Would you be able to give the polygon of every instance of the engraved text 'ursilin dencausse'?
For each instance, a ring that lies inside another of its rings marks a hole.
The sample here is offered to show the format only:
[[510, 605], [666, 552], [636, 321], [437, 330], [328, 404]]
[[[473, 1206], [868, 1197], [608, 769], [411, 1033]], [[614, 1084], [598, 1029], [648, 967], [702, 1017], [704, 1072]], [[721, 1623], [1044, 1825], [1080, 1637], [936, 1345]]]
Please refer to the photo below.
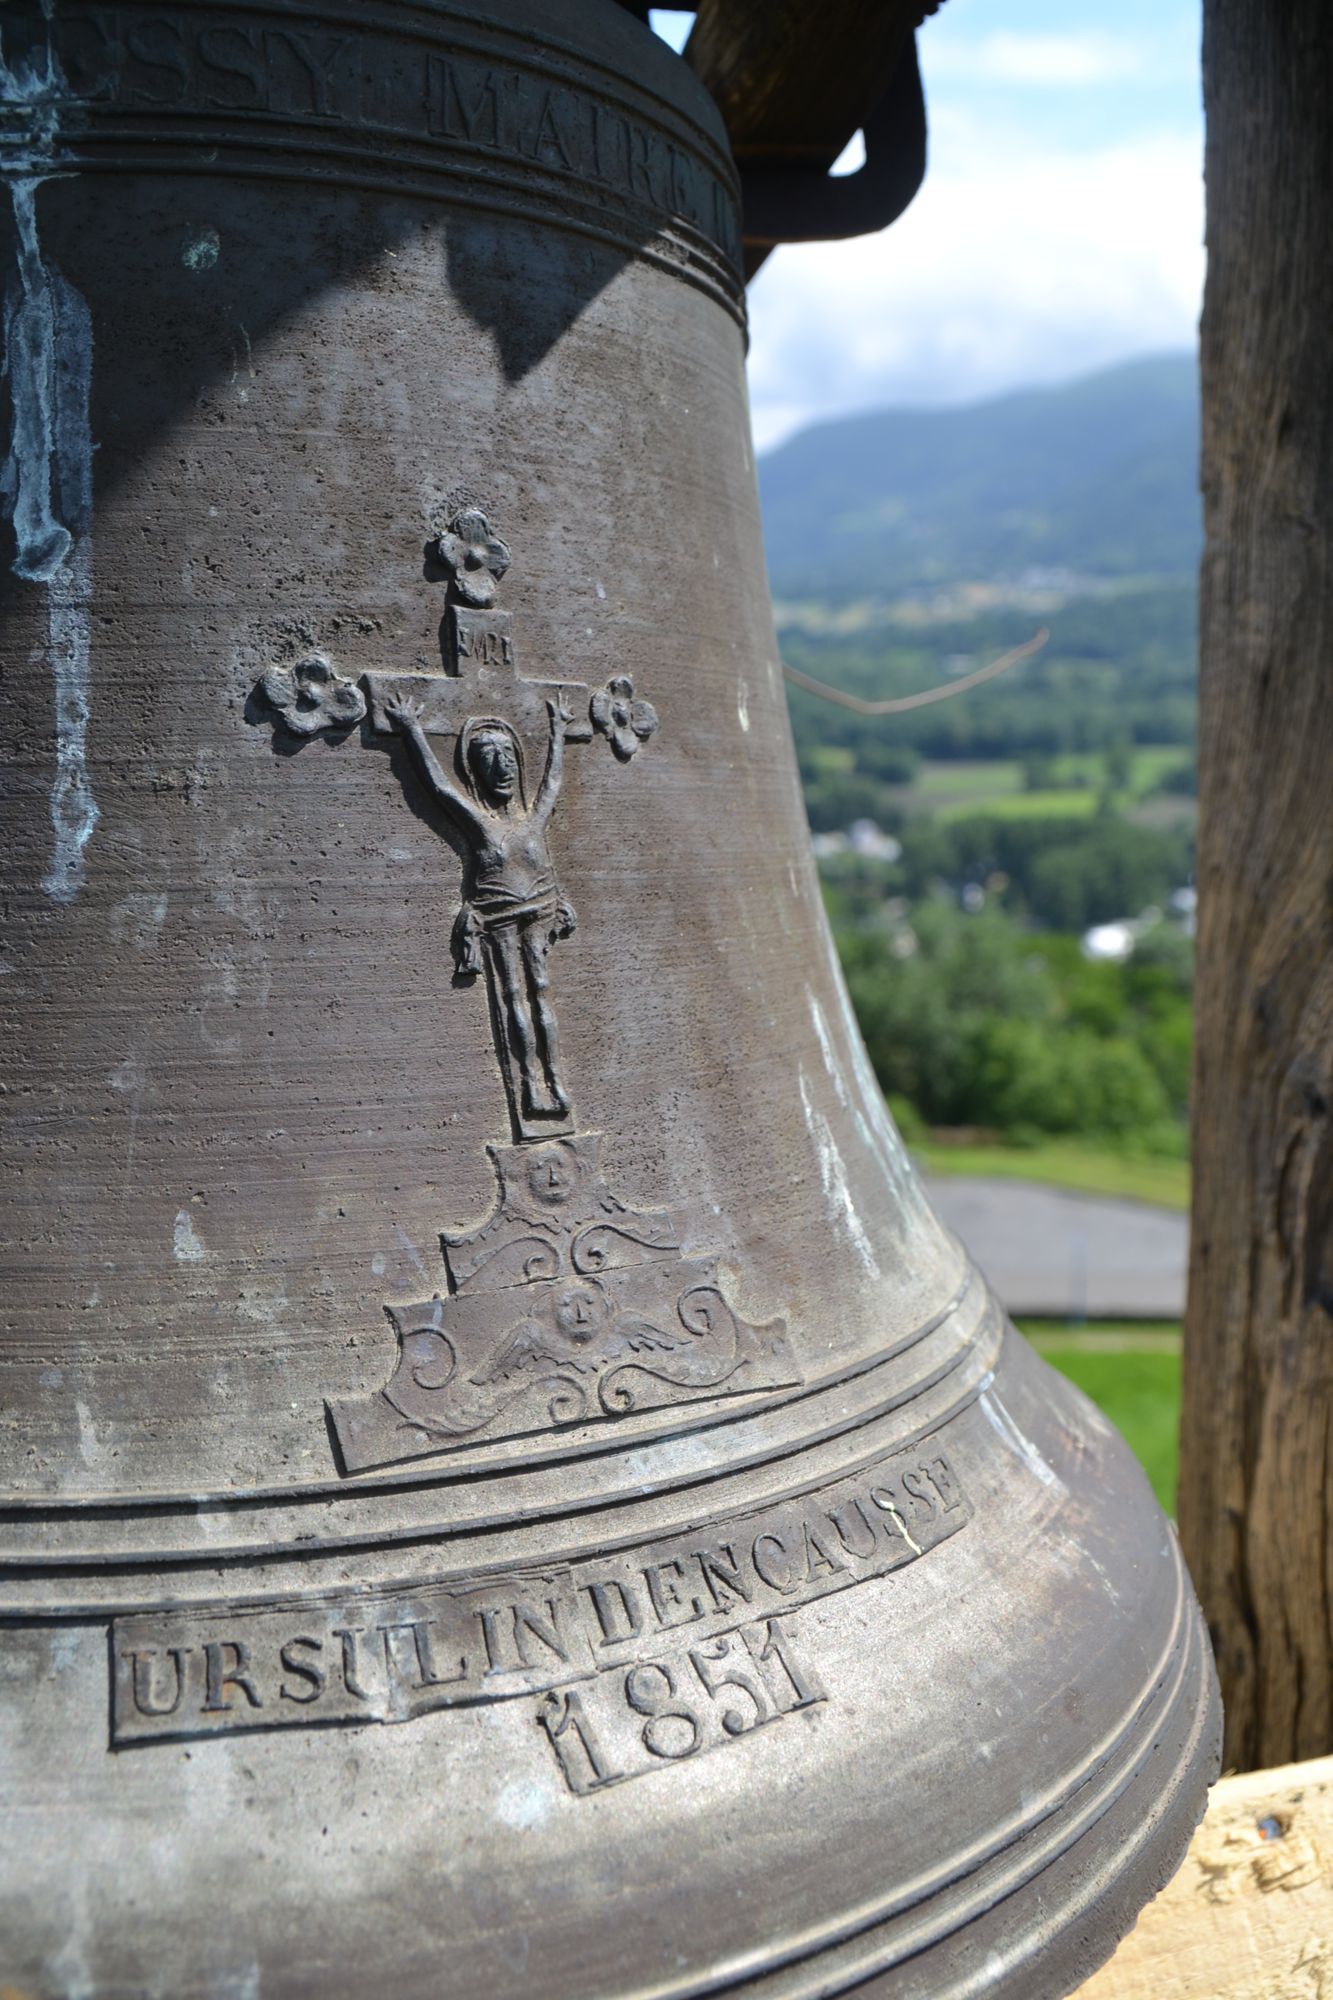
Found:
[[537, 1570], [461, 1578], [373, 1596], [333, 1597], [247, 1610], [219, 1607], [126, 1617], [114, 1622], [112, 1738], [116, 1745], [273, 1727], [401, 1722], [439, 1708], [529, 1697], [571, 1789], [581, 1793], [717, 1745], [823, 1697], [814, 1673], [802, 1664], [791, 1615], [802, 1606], [905, 1568], [954, 1534], [972, 1514], [959, 1474], [936, 1440], [926, 1439], [807, 1493], [633, 1547]]

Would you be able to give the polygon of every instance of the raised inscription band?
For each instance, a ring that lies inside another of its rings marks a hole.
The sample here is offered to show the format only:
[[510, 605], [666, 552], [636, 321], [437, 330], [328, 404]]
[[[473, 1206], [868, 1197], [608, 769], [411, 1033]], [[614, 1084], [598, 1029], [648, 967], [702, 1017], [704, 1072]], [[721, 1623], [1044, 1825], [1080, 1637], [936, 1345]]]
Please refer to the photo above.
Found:
[[[518, 213], [613, 244], [700, 285], [743, 319], [738, 181], [725, 151], [669, 105], [553, 47], [512, 43], [502, 34], [411, 7], [372, 13], [248, 13], [245, 19], [203, 9], [62, 9], [51, 26], [55, 63], [56, 163], [82, 170], [241, 173], [392, 190]], [[0, 107], [0, 158], [31, 140], [21, 111]]]
[[729, 1655], [714, 1644], [732, 1633], [764, 1655], [767, 1621], [823, 1596], [902, 1568], [953, 1534], [970, 1518], [971, 1508], [948, 1456], [927, 1440], [812, 1493], [628, 1551], [550, 1569], [462, 1579], [371, 1597], [121, 1618], [113, 1624], [112, 1740], [116, 1745], [253, 1728], [404, 1721], [437, 1708], [547, 1693], [607, 1672], [662, 1665], [657, 1652], [678, 1642], [716, 1664]]

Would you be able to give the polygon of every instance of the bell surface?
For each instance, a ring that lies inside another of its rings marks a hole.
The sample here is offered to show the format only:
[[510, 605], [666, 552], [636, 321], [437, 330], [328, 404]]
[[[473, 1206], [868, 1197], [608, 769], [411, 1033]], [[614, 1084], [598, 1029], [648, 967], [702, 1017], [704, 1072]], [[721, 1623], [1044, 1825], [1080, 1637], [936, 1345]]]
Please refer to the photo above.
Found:
[[610, 0], [90, 6], [7, 6], [0, 95], [9, 449], [3, 582], [4, 1170], [0, 1985], [27, 1995], [391, 1996], [1060, 1995], [1101, 1960], [1178, 1863], [1216, 1767], [1219, 1717], [1207, 1641], [1172, 1532], [1129, 1452], [1084, 1397], [1031, 1353], [923, 1197], [864, 1056], [826, 926], [801, 803], [765, 577], [746, 398], [737, 182], [719, 115], [684, 63]]

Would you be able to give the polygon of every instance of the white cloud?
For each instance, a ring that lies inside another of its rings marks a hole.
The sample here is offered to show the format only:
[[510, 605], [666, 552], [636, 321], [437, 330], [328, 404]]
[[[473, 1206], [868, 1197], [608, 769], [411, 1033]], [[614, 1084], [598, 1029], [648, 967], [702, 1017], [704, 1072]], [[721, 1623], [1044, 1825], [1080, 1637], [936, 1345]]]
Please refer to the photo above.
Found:
[[1143, 74], [1146, 58], [1141, 39], [1135, 42], [1099, 29], [1062, 33], [1050, 33], [997, 30], [983, 36], [941, 41], [929, 51], [932, 79], [1059, 87], [1098, 85], [1123, 81]]
[[752, 287], [750, 385], [756, 437], [761, 449], [811, 419], [893, 403], [961, 401], [1030, 382], [1058, 380], [1139, 353], [1194, 344], [1202, 279], [1202, 184], [1197, 140], [1165, 133], [1078, 151], [1037, 144], [1017, 129], [1005, 137], [956, 112], [935, 121], [934, 162], [924, 188], [901, 222], [879, 237], [778, 250]]
[[694, 24], [694, 10], [650, 9], [650, 24], [654, 31], [678, 51], [682, 49]]

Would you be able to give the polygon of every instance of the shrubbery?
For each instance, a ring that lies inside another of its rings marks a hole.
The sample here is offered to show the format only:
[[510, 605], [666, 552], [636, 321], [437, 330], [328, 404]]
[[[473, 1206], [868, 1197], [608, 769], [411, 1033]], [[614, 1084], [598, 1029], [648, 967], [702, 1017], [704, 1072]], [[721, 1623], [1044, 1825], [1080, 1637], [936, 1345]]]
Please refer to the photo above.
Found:
[[[1063, 1134], [1180, 1154], [1189, 1087], [1191, 945], [1171, 922], [1145, 929], [1129, 963], [1088, 962], [1078, 940], [1089, 928], [1159, 908], [1193, 876], [1193, 834], [1188, 824], [1148, 825], [1126, 818], [1113, 801], [1133, 784], [1133, 745], [1189, 746], [1195, 726], [1195, 586], [1184, 580], [1078, 599], [1052, 612], [1048, 647], [975, 694], [875, 723], [795, 687], [789, 692], [808, 812], [815, 832], [843, 829], [869, 817], [902, 843], [893, 865], [845, 852], [823, 864], [826, 895], [864, 1035], [881, 1084], [911, 1122], [989, 1130], [1013, 1142]], [[784, 632], [784, 655], [795, 665], [866, 698], [902, 694], [963, 672], [1029, 635], [1032, 621], [1011, 609], [945, 623]], [[940, 816], [904, 811], [902, 791], [922, 758], [1008, 761], [1024, 790], [1035, 795], [1077, 783], [1086, 793], [1057, 818], [1048, 795], [1031, 809], [956, 814], [965, 784]], [[1158, 792], [1194, 785], [1182, 757], [1182, 770], [1156, 783]]]
[[831, 890], [830, 905], [852, 997], [879, 1081], [890, 1097], [905, 1100], [929, 1125], [982, 1127], [1017, 1142], [1040, 1135], [1083, 1135], [1158, 1151], [1180, 1151], [1188, 1086], [1190, 1022], [1188, 942], [1167, 927], [1129, 964], [1088, 963], [1072, 938], [1033, 934], [996, 906], [970, 916], [942, 897], [928, 898], [907, 913], [871, 894], [864, 870], [857, 887]]
[[[1171, 892], [1190, 880], [1193, 865], [1191, 832], [1185, 827], [1162, 829], [1134, 825], [1111, 810], [1089, 818], [1009, 818], [984, 814], [946, 821], [930, 818], [913, 819], [895, 829], [902, 843], [902, 858], [888, 871], [867, 880], [872, 895], [902, 895], [914, 902], [943, 890], [983, 889], [1001, 879], [1006, 907], [1011, 913], [1028, 915], [1042, 928], [1079, 934], [1095, 924], [1135, 915], [1151, 905], [1163, 905]], [[835, 885], [856, 880], [850, 873], [831, 870], [830, 879]]]

